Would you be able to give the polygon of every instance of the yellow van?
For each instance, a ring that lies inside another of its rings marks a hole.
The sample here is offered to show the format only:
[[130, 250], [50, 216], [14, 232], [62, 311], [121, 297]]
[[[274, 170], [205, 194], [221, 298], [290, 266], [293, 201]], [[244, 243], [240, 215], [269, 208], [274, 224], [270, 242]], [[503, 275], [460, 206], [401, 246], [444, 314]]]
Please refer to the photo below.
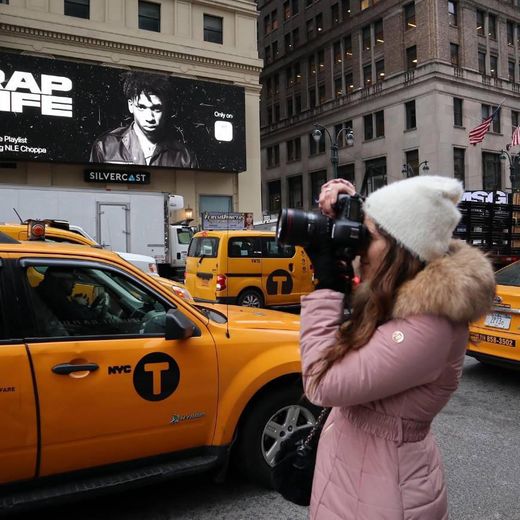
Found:
[[310, 260], [303, 248], [278, 244], [274, 232], [262, 231], [202, 231], [195, 234], [190, 243], [186, 260], [185, 285], [195, 300], [200, 301], [235, 304], [252, 307], [299, 305], [301, 296], [313, 291], [313, 272]]

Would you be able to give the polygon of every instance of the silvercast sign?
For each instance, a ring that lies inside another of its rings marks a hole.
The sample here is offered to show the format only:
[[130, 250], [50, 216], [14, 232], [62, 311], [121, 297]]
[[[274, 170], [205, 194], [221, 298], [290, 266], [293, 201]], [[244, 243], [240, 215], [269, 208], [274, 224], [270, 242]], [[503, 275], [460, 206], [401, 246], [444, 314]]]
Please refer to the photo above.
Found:
[[150, 184], [150, 172], [134, 171], [106, 170], [94, 169], [88, 169], [84, 171], [84, 178], [85, 182], [102, 183], [136, 184]]

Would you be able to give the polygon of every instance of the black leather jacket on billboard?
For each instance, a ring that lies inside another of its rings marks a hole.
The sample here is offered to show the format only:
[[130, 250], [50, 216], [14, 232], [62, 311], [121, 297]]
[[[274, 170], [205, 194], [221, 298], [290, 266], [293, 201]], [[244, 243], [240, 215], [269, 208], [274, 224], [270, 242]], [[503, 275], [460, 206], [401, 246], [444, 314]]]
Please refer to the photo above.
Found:
[[[146, 165], [146, 161], [132, 124], [109, 131], [98, 138], [92, 146], [90, 158], [90, 162], [99, 163], [112, 163]], [[189, 151], [185, 145], [177, 140], [168, 138], [157, 144], [152, 157], [148, 165], [153, 166], [184, 168], [198, 168], [198, 162], [194, 153]]]

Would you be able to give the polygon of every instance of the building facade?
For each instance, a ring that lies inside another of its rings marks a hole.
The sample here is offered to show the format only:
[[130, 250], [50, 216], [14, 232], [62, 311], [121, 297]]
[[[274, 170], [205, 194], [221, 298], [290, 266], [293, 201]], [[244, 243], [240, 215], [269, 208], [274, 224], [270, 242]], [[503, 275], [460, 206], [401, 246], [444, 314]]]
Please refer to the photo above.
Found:
[[[184, 96], [177, 94], [176, 105], [183, 114], [194, 111], [189, 126], [209, 135], [207, 144], [202, 137], [192, 144], [198, 148], [198, 168], [183, 163], [134, 166], [131, 161], [106, 161], [113, 164], [95, 164], [97, 170], [108, 172], [116, 167], [130, 173], [147, 170], [150, 182], [147, 186], [105, 182], [90, 184], [84, 171], [89, 165], [88, 155], [70, 153], [80, 135], [66, 135], [69, 149], [53, 156], [37, 155], [41, 148], [28, 147], [28, 160], [19, 154], [9, 155], [15, 145], [0, 146], [0, 185], [82, 188], [159, 191], [182, 195], [197, 225], [201, 212], [216, 210], [261, 213], [261, 185], [259, 119], [260, 72], [262, 63], [258, 58], [256, 31], [257, 17], [256, 5], [251, 0], [157, 0], [150, 2], [135, 0], [3, 0], [0, 4], [0, 41], [2, 61], [0, 80], [4, 96], [0, 101], [0, 109], [6, 116], [18, 111], [16, 121], [27, 120], [26, 129], [41, 124], [46, 133], [33, 138], [45, 142], [52, 148], [69, 120], [54, 118], [53, 126], [43, 116], [44, 97], [50, 103], [73, 103], [72, 119], [78, 117], [80, 104], [89, 102], [89, 96], [99, 96], [99, 89], [120, 93], [120, 85], [113, 85], [108, 78], [116, 78], [118, 73], [130, 71], [166, 75], [188, 86]], [[225, 162], [220, 155], [232, 156], [231, 149], [237, 136], [243, 160], [239, 166], [231, 160]], [[78, 70], [73, 86], [64, 72], [43, 75], [44, 67], [39, 63], [52, 63], [50, 70]], [[103, 130], [103, 117], [112, 110], [110, 98], [99, 103], [99, 131]], [[229, 108], [230, 100], [238, 100], [241, 122], [233, 121], [235, 107]], [[29, 119], [40, 102], [33, 97], [41, 94], [41, 110], [34, 124]], [[70, 98], [49, 98], [60, 90], [69, 90]], [[77, 123], [73, 130], [82, 133], [91, 122]], [[212, 100], [205, 103], [201, 96], [208, 91]], [[114, 104], [127, 111], [126, 100]], [[226, 107], [220, 106], [222, 99], [230, 93]], [[11, 63], [23, 64], [9, 69]], [[184, 219], [184, 211], [176, 216]], [[9, 129], [2, 128], [2, 133], [7, 134]], [[19, 142], [28, 144], [23, 136]], [[14, 80], [13, 68], [18, 69]]]
[[[282, 207], [316, 208], [321, 184], [333, 176], [330, 157], [331, 145], [337, 144], [339, 158], [338, 175], [354, 181], [359, 191], [364, 179], [368, 193], [381, 185], [421, 172], [453, 176], [463, 181], [466, 190], [509, 190], [511, 186], [509, 160], [501, 160], [501, 150], [511, 142], [512, 131], [520, 122], [520, 2], [516, 0], [414, 0], [264, 0], [260, 5], [259, 48], [266, 64], [262, 75], [261, 124], [263, 199], [264, 213], [274, 214]], [[469, 145], [469, 132], [494, 112], [493, 124], [481, 144]], [[315, 123], [326, 127], [318, 143], [312, 135]], [[345, 139], [349, 128], [353, 130], [354, 144], [348, 147]]]

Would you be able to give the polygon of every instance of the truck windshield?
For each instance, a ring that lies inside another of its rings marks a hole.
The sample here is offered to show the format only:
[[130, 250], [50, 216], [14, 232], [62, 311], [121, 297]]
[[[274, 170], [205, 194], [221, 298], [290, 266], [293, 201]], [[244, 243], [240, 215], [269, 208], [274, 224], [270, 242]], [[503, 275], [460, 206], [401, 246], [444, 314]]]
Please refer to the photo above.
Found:
[[188, 227], [186, 228], [177, 229], [177, 231], [178, 243], [184, 245], [188, 245], [193, 235], [193, 231], [189, 228]]

